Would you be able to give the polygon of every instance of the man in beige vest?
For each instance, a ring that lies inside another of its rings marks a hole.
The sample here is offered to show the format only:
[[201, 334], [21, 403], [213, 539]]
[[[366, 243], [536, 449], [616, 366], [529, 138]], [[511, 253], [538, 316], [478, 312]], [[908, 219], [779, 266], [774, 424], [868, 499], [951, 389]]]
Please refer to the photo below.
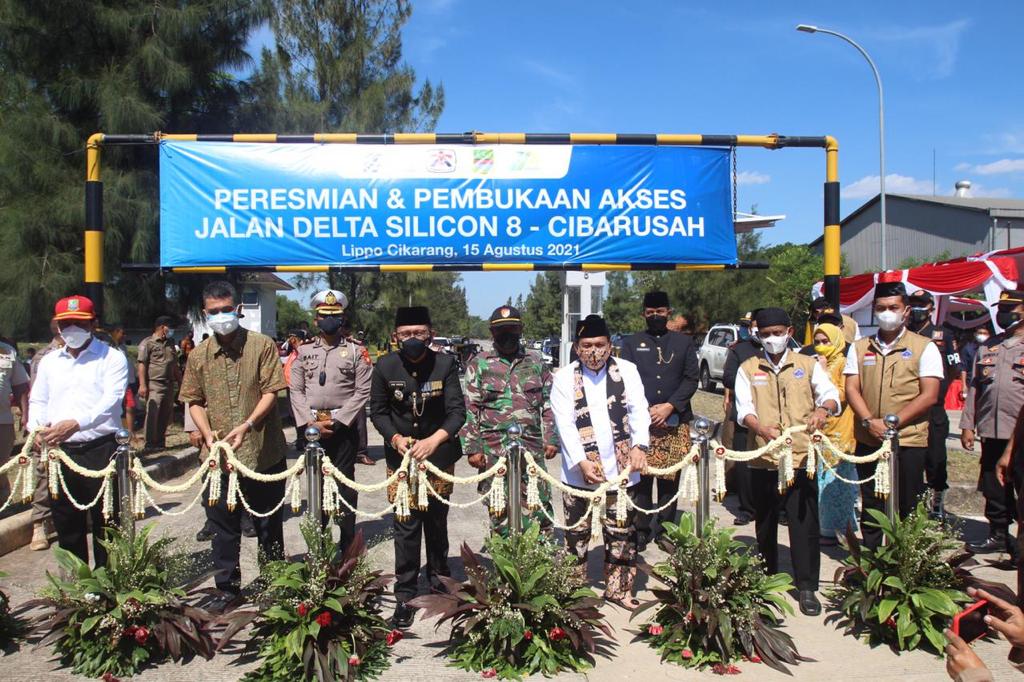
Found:
[[[849, 354], [845, 368], [847, 400], [855, 415], [856, 456], [871, 454], [881, 446], [886, 428], [883, 418], [889, 413], [899, 417], [898, 485], [897, 490], [900, 516], [904, 517], [915, 507], [925, 490], [924, 471], [929, 429], [929, 411], [938, 398], [939, 384], [944, 374], [942, 358], [935, 344], [929, 339], [909, 331], [905, 327], [909, 311], [907, 292], [902, 282], [878, 282], [874, 293], [873, 310], [879, 331], [873, 336], [858, 340]], [[877, 527], [865, 525], [870, 519], [867, 509], [885, 510], [885, 502], [874, 495], [874, 480], [861, 484], [863, 542], [868, 547], [875, 548], [881, 543], [882, 533]], [[859, 479], [867, 478], [875, 472], [875, 462], [857, 464]]]
[[[755, 355], [742, 362], [737, 372], [734, 390], [738, 422], [744, 425], [755, 440], [751, 449], [759, 448], [781, 435], [786, 428], [805, 424], [810, 432], [822, 428], [828, 416], [839, 413], [839, 394], [826, 372], [814, 358], [792, 351], [789, 347], [793, 332], [789, 315], [780, 308], [764, 308], [754, 314], [763, 348]], [[780, 510], [785, 509], [788, 519], [790, 550], [801, 613], [813, 616], [820, 615], [821, 606], [815, 594], [818, 588], [820, 571], [818, 489], [813, 471], [808, 477], [805, 467], [809, 442], [808, 433], [800, 432], [792, 436], [794, 482], [780, 495], [778, 463], [772, 455], [766, 455], [750, 462], [751, 488], [758, 548], [769, 574], [778, 572], [778, 525]]]

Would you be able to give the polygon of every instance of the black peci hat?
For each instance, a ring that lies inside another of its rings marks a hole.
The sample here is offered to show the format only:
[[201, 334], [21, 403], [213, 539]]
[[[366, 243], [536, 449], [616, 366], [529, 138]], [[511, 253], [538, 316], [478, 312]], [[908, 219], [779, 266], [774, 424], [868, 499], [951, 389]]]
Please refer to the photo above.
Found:
[[645, 293], [643, 299], [643, 308], [653, 308], [670, 307], [669, 299], [667, 293], [663, 291], [652, 291]]
[[424, 306], [413, 306], [411, 307], [399, 307], [396, 312], [395, 321], [395, 327], [418, 325], [432, 326], [428, 308]]
[[575, 331], [575, 338], [578, 340], [585, 338], [591, 338], [604, 336], [610, 338], [610, 332], [604, 319], [600, 315], [592, 314], [578, 322]]

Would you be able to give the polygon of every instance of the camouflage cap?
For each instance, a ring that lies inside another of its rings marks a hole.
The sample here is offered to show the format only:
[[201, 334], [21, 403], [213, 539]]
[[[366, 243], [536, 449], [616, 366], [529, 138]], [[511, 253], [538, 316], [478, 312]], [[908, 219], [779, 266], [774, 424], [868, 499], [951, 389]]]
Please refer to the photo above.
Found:
[[507, 325], [522, 325], [522, 320], [520, 312], [517, 308], [510, 306], [500, 306], [493, 311], [489, 319], [490, 326], [495, 327]]

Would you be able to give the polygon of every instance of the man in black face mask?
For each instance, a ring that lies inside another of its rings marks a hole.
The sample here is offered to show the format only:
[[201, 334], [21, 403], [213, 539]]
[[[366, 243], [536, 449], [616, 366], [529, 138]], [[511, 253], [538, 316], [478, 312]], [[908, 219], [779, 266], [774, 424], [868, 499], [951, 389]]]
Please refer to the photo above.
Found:
[[[550, 404], [551, 372], [538, 353], [524, 350], [521, 343], [523, 324], [519, 310], [511, 306], [499, 306], [491, 315], [489, 324], [493, 342], [493, 350], [480, 352], [468, 361], [465, 373], [467, 420], [462, 437], [463, 450], [468, 454], [468, 462], [478, 470], [492, 466], [498, 457], [510, 455], [511, 443], [507, 431], [512, 424], [518, 424], [522, 432], [520, 438], [524, 451], [529, 453], [539, 466], [545, 467], [544, 459], [553, 459], [559, 450]], [[554, 516], [549, 485], [541, 480], [539, 487], [542, 509], [535, 510], [528, 518], [546, 530], [551, 529]], [[492, 532], [500, 532], [506, 524], [506, 514], [490, 516]], [[524, 463], [520, 492], [521, 505], [526, 508], [527, 474]], [[491, 482], [480, 482], [479, 493], [487, 492]]]
[[[320, 445], [333, 464], [353, 480], [358, 443], [357, 416], [364, 410], [370, 394], [371, 366], [357, 345], [345, 339], [344, 331], [347, 326], [346, 299], [343, 293], [329, 289], [318, 293], [311, 299], [319, 332], [312, 342], [298, 346], [298, 355], [291, 365], [289, 395], [297, 429], [300, 433], [312, 425], [320, 431]], [[355, 536], [355, 510], [358, 493], [347, 486], [339, 486], [344, 502], [338, 512], [341, 547], [346, 548]]]
[[[384, 440], [388, 476], [399, 469], [405, 455], [418, 462], [428, 460], [437, 467], [451, 473], [463, 453], [457, 436], [466, 419], [466, 409], [455, 356], [433, 352], [429, 347], [432, 336], [430, 315], [427, 307], [405, 307], [397, 309], [393, 339], [400, 352], [386, 354], [377, 363], [372, 374], [370, 400], [370, 418]], [[449, 576], [448, 553], [447, 505], [431, 495], [426, 509], [416, 508], [413, 500], [408, 518], [394, 518], [395, 552], [395, 593], [397, 604], [392, 620], [393, 628], [406, 628], [412, 623], [415, 610], [406, 603], [416, 596], [421, 552], [421, 538], [426, 541], [427, 577], [434, 589], [444, 589], [438, 576]], [[437, 493], [447, 498], [453, 489], [450, 483], [429, 475], [429, 483]], [[393, 502], [398, 490], [389, 488], [389, 501]]]
[[[698, 386], [699, 368], [695, 345], [688, 335], [667, 330], [667, 323], [672, 311], [667, 293], [663, 291], [646, 292], [643, 301], [643, 313], [647, 329], [629, 337], [623, 342], [621, 357], [636, 364], [642, 380], [651, 418], [649, 464], [654, 467], [665, 468], [679, 462], [688, 453], [690, 446], [688, 423], [693, 417], [690, 401]], [[642, 475], [636, 491], [637, 505], [642, 508], [653, 509], [665, 505], [678, 489], [679, 474], [659, 479], [649, 475]], [[642, 552], [649, 542], [656, 541], [666, 521], [675, 522], [677, 506], [673, 504], [653, 515], [638, 514], [636, 523], [638, 531], [638, 550]]]
[[944, 498], [947, 488], [947, 455], [946, 442], [949, 432], [949, 421], [945, 406], [945, 398], [950, 382], [959, 377], [963, 369], [954, 336], [949, 330], [937, 327], [931, 322], [935, 306], [932, 294], [923, 290], [917, 290], [909, 298], [910, 311], [906, 325], [909, 330], [932, 340], [942, 356], [944, 376], [940, 382], [938, 400], [929, 413], [929, 433], [925, 461], [925, 474], [927, 486], [931, 492], [930, 501], [930, 512], [933, 517], [944, 518]]

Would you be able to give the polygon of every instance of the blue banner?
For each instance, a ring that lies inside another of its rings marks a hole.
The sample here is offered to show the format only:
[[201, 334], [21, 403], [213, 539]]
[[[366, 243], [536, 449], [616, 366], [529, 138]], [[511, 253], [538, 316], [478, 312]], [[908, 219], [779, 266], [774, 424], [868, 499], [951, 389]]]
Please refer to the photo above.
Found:
[[641, 146], [541, 145], [389, 145], [291, 144], [163, 141], [160, 145], [161, 263], [162, 267], [315, 265], [346, 266], [437, 264], [476, 266], [483, 264], [734, 264], [737, 259], [731, 211], [728, 150], [705, 148]]

